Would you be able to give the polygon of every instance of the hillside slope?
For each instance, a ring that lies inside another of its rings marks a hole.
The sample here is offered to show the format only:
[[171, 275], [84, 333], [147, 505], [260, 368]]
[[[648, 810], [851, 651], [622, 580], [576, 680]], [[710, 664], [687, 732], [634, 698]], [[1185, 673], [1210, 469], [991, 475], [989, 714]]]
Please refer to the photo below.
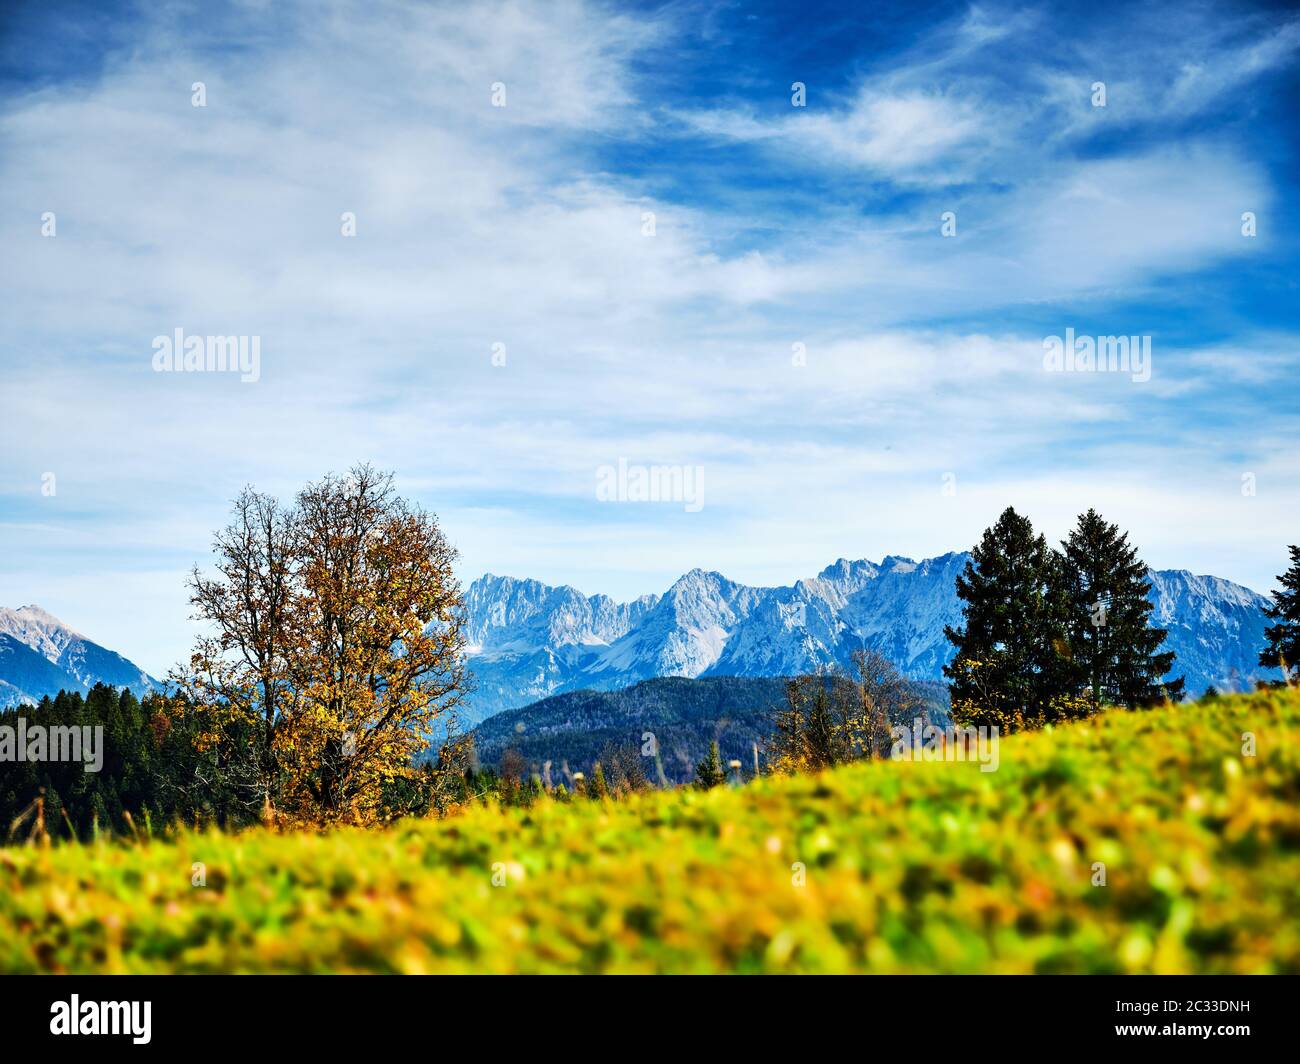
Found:
[[60, 689], [81, 690], [81, 681], [35, 650], [11, 635], [0, 631], [0, 708], [14, 705], [38, 703], [44, 693], [57, 693]]
[[[763, 780], [738, 789], [657, 793], [618, 804], [541, 802], [528, 810], [477, 807], [447, 822], [407, 821], [385, 831], [339, 830], [323, 834], [186, 834], [173, 841], [0, 850], [0, 971], [751, 972], [1300, 972], [1300, 692], [1289, 690], [1140, 713], [1113, 711], [1092, 722], [1003, 741], [998, 772], [982, 773], [976, 763], [880, 763], [856, 765], [817, 777]], [[206, 887], [191, 886], [194, 862], [206, 866]], [[1242, 756], [1242, 735], [1254, 735], [1258, 756]], [[1105, 886], [1094, 885], [1097, 863], [1105, 864]]]
[[[537, 772], [549, 761], [558, 780], [563, 769], [588, 772], [607, 746], [642, 749], [647, 735], [653, 735], [666, 778], [672, 782], [689, 782], [712, 741], [718, 741], [724, 762], [735, 758], [752, 767], [754, 743], [763, 751], [773, 730], [774, 712], [784, 706], [786, 678], [712, 676], [701, 678], [669, 677], [647, 680], [620, 691], [583, 690], [556, 695], [527, 706], [494, 715], [472, 731], [479, 763], [496, 767], [507, 749], [517, 752], [528, 767]], [[915, 683], [917, 700], [925, 705], [929, 720], [946, 720], [947, 689], [936, 683]], [[649, 779], [658, 777], [652, 759], [645, 765]]]

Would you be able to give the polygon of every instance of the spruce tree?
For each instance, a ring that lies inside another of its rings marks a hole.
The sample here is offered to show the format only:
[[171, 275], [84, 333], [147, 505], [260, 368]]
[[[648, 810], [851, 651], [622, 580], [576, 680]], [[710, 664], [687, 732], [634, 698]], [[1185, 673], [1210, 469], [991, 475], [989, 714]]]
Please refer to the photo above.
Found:
[[1273, 592], [1274, 604], [1265, 611], [1267, 618], [1279, 622], [1265, 629], [1267, 643], [1259, 658], [1260, 666], [1283, 669], [1284, 675], [1300, 667], [1300, 546], [1293, 545], [1288, 548], [1292, 564], [1278, 579], [1283, 589]]
[[1176, 659], [1172, 651], [1158, 651], [1168, 632], [1150, 625], [1149, 616], [1154, 606], [1148, 597], [1152, 584], [1147, 580], [1148, 569], [1117, 525], [1108, 523], [1093, 509], [1087, 510], [1062, 546], [1066, 586], [1070, 602], [1069, 643], [1075, 689], [1089, 700], [1095, 710], [1104, 705], [1147, 706], [1167, 698], [1177, 701], [1183, 696], [1184, 678], [1162, 681]]
[[709, 753], [705, 759], [696, 765], [696, 788], [702, 790], [709, 790], [726, 782], [725, 770], [721, 760], [719, 746], [716, 740], [710, 743]]
[[833, 709], [825, 678], [818, 676], [804, 731], [804, 737], [809, 769], [816, 771], [831, 768], [848, 759], [844, 750], [842, 729]]
[[1060, 560], [1042, 535], [1035, 535], [1031, 522], [1008, 506], [994, 526], [986, 530], [956, 584], [957, 595], [964, 603], [962, 628], [945, 627], [946, 636], [956, 647], [955, 659], [943, 670], [949, 678], [953, 720], [960, 724], [1001, 727], [1004, 731], [1038, 726], [1053, 720], [1080, 714], [1070, 695], [1069, 659], [1063, 656], [1068, 611]]

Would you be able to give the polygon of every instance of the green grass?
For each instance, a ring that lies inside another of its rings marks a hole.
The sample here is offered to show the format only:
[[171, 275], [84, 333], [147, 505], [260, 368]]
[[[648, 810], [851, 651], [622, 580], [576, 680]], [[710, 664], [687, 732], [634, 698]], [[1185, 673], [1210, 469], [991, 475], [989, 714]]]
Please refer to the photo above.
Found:
[[[351, 972], [1300, 972], [1300, 693], [1290, 690], [1138, 713], [1112, 712], [1090, 722], [1002, 741], [1000, 770], [982, 774], [973, 763], [864, 763], [810, 778], [766, 780], [738, 789], [657, 793], [615, 804], [544, 802], [530, 810], [477, 808], [448, 821], [407, 821], [383, 831], [201, 833], [142, 843], [13, 848], [0, 851], [0, 970], [7, 972]], [[1242, 757], [1242, 732], [1255, 733], [1258, 756]], [[192, 863], [206, 864], [207, 886], [191, 887]], [[1094, 861], [1106, 865], [1106, 886], [1092, 886]], [[792, 883], [796, 861], [807, 868], [803, 887]]]

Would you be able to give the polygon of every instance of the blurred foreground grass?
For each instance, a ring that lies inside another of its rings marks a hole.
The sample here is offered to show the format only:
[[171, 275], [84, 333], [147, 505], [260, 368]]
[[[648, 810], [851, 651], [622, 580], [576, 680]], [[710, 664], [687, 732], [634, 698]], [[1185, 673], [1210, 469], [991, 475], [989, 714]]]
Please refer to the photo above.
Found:
[[[407, 821], [383, 831], [200, 833], [136, 844], [112, 842], [0, 849], [0, 971], [9, 972], [607, 972], [1300, 972], [1300, 691], [1276, 691], [1138, 713], [1112, 711], [1090, 722], [1003, 740], [999, 771], [981, 774], [977, 763], [883, 763], [855, 765], [817, 777], [764, 780], [742, 788], [656, 793], [614, 804], [542, 802], [530, 810], [477, 808], [446, 821]], [[1241, 754], [1245, 732], [1255, 735], [1257, 757]], [[206, 886], [191, 886], [196, 861], [206, 867]], [[1093, 886], [1097, 862], [1105, 864], [1105, 886]]]

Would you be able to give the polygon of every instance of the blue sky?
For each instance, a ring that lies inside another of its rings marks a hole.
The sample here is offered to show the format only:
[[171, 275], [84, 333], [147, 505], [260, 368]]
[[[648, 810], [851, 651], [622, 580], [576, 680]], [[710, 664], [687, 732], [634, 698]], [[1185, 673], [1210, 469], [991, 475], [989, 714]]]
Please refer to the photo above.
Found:
[[[159, 675], [186, 652], [192, 633], [182, 583], [245, 482], [282, 494], [362, 459], [395, 470], [401, 490], [438, 514], [469, 580], [490, 570], [627, 597], [658, 590], [697, 564], [749, 583], [789, 583], [843, 557], [929, 556], [967, 547], [1011, 503], [1057, 540], [1089, 505], [1126, 528], [1152, 566], [1215, 573], [1269, 591], [1300, 514], [1296, 204], [1300, 20], [1283, 8], [1249, 5], [542, 4], [13, 4], [0, 19], [0, 605], [38, 603]], [[259, 336], [261, 378], [153, 372], [153, 338], [180, 328], [188, 334]], [[704, 507], [598, 500], [597, 470], [620, 461], [703, 468]], [[1075, 334], [1151, 336], [1151, 375], [1046, 372], [1044, 339]], [[341, 235], [342, 212], [356, 214], [356, 236]], [[806, 107], [792, 106], [792, 83], [806, 85]]]

